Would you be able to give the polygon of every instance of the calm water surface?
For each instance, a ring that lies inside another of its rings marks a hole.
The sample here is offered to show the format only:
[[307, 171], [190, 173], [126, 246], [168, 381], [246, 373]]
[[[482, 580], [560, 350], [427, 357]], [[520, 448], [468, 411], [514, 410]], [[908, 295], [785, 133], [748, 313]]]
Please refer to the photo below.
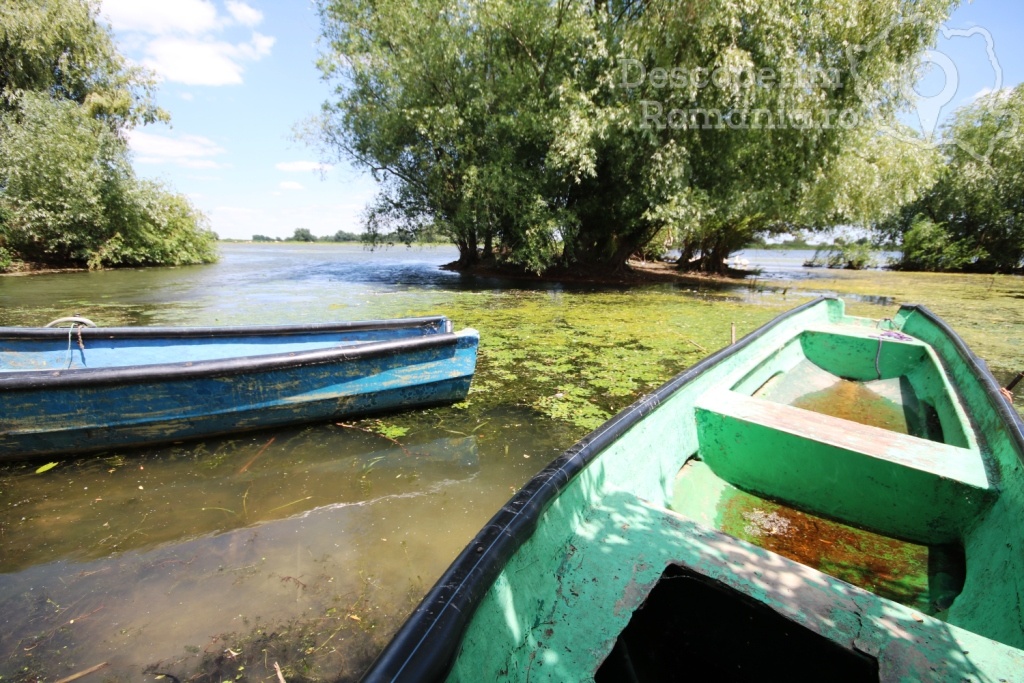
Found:
[[[65, 461], [38, 474], [39, 461], [0, 466], [0, 680], [56, 680], [105, 663], [90, 680], [139, 681], [167, 673], [184, 680], [271, 680], [277, 661], [290, 681], [355, 680], [434, 581], [488, 518], [531, 476], [588, 429], [727, 340], [733, 322], [741, 335], [814, 294], [779, 284], [723, 288], [685, 285], [632, 289], [536, 285], [467, 277], [437, 269], [457, 256], [453, 248], [363, 250], [357, 246], [222, 245], [222, 262], [212, 266], [0, 277], [0, 325], [37, 325], [78, 312], [102, 325], [271, 324], [445, 313], [482, 331], [481, 358], [469, 402], [372, 420], [255, 433]], [[883, 285], [859, 290], [861, 313], [886, 316], [891, 298]], [[995, 345], [987, 360], [1007, 375], [1020, 358]], [[991, 324], [1020, 340], [1024, 322], [1010, 314]]]

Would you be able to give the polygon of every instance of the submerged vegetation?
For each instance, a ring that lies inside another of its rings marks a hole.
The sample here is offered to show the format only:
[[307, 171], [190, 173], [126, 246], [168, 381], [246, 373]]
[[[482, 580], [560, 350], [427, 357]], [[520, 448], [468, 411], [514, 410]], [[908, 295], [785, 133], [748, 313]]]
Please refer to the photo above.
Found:
[[708, 353], [729, 343], [732, 322], [743, 334], [761, 325], [777, 313], [772, 309], [754, 309], [715, 297], [685, 297], [671, 290], [659, 291], [574, 293], [570, 292], [519, 292], [495, 295], [483, 311], [461, 297], [448, 306], [452, 317], [485, 331], [481, 337], [480, 367], [467, 402], [488, 405], [517, 402], [546, 417], [575, 425], [578, 435], [593, 429], [620, 410]]

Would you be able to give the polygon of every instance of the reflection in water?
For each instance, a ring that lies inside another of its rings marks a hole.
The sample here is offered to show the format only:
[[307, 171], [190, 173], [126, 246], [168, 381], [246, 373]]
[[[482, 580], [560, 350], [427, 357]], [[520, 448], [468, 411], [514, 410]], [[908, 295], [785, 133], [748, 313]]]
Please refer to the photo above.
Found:
[[222, 261], [216, 265], [46, 274], [20, 278], [0, 278], [0, 325], [41, 325], [63, 313], [86, 310], [102, 326], [129, 324], [154, 325], [251, 324], [323, 320], [323, 300], [328, 299], [336, 320], [361, 319], [360, 310], [378, 296], [409, 288], [458, 286], [460, 276], [437, 267], [458, 257], [454, 249], [394, 248], [370, 252], [358, 246], [222, 245]]
[[0, 325], [42, 325], [57, 317], [88, 311], [90, 318], [102, 326], [131, 325], [220, 325], [323, 321], [326, 308], [332, 320], [358, 320], [390, 315], [390, 299], [396, 295], [422, 310], [430, 307], [438, 292], [484, 290], [593, 290], [595, 285], [571, 285], [462, 275], [439, 268], [459, 257], [454, 247], [395, 247], [371, 251], [355, 245], [267, 245], [221, 244], [222, 261], [216, 265], [43, 274], [26, 277], [0, 277]]
[[413, 438], [401, 447], [375, 435], [329, 426], [214, 441], [64, 463], [43, 477], [30, 468], [7, 479], [19, 499], [9, 507], [18, 518], [5, 520], [0, 571], [11, 572], [42, 562], [87, 560], [285, 518], [328, 505], [357, 504], [426, 489], [439, 481], [466, 479], [480, 471], [476, 437], [452, 437], [417, 443]]
[[[426, 429], [403, 438], [401, 445], [369, 431], [325, 425], [65, 462], [42, 474], [35, 474], [38, 463], [6, 466], [2, 474], [4, 504], [0, 517], [0, 676], [59, 678], [72, 669], [106, 661], [116, 675], [135, 680], [147, 666], [182, 675], [195, 670], [237, 673], [243, 662], [221, 657], [229, 649], [263, 672], [263, 651], [271, 648], [279, 662], [323, 681], [357, 677], [437, 576], [487, 518], [545, 459], [506, 459], [506, 442], [492, 439], [495, 429], [521, 425], [525, 415], [511, 411], [489, 413], [486, 431], [438, 436]], [[519, 454], [527, 446], [510, 439]]]

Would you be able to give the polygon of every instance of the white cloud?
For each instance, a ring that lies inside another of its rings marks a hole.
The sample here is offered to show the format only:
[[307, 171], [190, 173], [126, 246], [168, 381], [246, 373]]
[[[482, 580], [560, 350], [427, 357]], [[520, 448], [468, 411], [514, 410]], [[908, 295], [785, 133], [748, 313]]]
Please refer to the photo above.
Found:
[[236, 44], [192, 38], [158, 38], [149, 43], [146, 49], [147, 56], [143, 63], [168, 80], [191, 85], [225, 85], [242, 83], [243, 61], [255, 61], [268, 54], [274, 42], [274, 38], [254, 33], [252, 43]]
[[231, 26], [251, 28], [263, 20], [263, 13], [240, 0], [227, 0], [227, 14], [221, 14], [210, 0], [103, 0], [102, 10], [117, 31], [121, 32], [128, 43], [138, 46], [144, 65], [166, 80], [191, 85], [215, 86], [241, 84], [245, 63], [257, 61], [269, 55], [276, 41], [274, 37], [252, 31], [248, 40], [223, 40], [218, 35]]
[[301, 190], [305, 189], [302, 184], [294, 181], [284, 181], [279, 184], [279, 188], [286, 190]]
[[996, 94], [999, 99], [1004, 100], [1011, 94], [1012, 88], [1007, 87], [996, 90], [989, 87], [985, 87], [973, 95], [968, 101], [972, 103], [988, 96]]
[[263, 19], [263, 13], [245, 3], [234, 0], [228, 0], [226, 4], [228, 11], [234, 19], [234, 20], [243, 25], [251, 27], [261, 23]]
[[984, 87], [968, 99], [968, 102], [974, 102], [992, 93], [993, 89], [989, 87]]
[[173, 137], [133, 130], [128, 133], [130, 146], [138, 163], [149, 164], [174, 164], [189, 168], [222, 168], [223, 164], [212, 158], [225, 153], [224, 149], [208, 138], [195, 135], [181, 135]]
[[196, 35], [216, 30], [220, 24], [216, 8], [207, 0], [150, 0], [144, 3], [137, 0], [103, 0], [102, 11], [109, 19], [115, 30], [122, 31], [138, 31], [151, 34], [184, 33]]
[[180, 98], [186, 101], [193, 101], [195, 96], [191, 93], [187, 92], [183, 92], [179, 94]]
[[311, 172], [313, 171], [326, 172], [332, 169], [332, 165], [319, 162], [307, 161], [293, 161], [291, 162], [280, 162], [275, 165], [276, 169], [290, 173], [301, 172]]
[[255, 61], [270, 54], [272, 48], [276, 41], [274, 37], [261, 34], [257, 32], [253, 32], [250, 42], [237, 45], [238, 52], [239, 56]]

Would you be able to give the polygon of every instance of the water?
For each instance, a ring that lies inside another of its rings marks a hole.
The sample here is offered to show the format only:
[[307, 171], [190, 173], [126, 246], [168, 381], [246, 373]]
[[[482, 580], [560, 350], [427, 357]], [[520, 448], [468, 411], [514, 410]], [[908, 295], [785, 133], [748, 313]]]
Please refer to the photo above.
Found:
[[455, 248], [367, 250], [351, 245], [264, 245], [222, 244], [223, 261], [213, 266], [43, 274], [22, 278], [5, 278], [0, 287], [0, 324], [45, 324], [50, 318], [83, 309], [100, 325], [129, 324], [253, 324], [270, 315], [276, 321], [310, 322], [328, 311], [334, 319], [361, 319], [377, 298], [398, 291], [460, 286], [461, 276], [437, 267], [458, 258]]
[[[747, 264], [740, 267], [757, 271], [760, 277], [771, 279], [812, 279], [826, 277], [823, 273], [824, 268], [809, 268], [803, 265], [813, 260], [818, 252], [812, 249], [746, 249], [735, 253], [734, 258], [738, 260], [746, 260]], [[883, 267], [900, 256], [898, 252], [881, 251], [873, 254], [875, 268]]]
[[[136, 451], [118, 451], [63, 463], [37, 475], [38, 462], [0, 467], [0, 675], [5, 680], [56, 679], [106, 661], [103, 675], [112, 680], [139, 680], [145, 670], [161, 669], [185, 677], [195, 671], [235, 678], [243, 669], [255, 678], [272, 674], [275, 659], [289, 673], [319, 680], [354, 679], [458, 551], [513, 492], [573, 438], [567, 426], [547, 433], [522, 432], [533, 411], [499, 402], [480, 411], [443, 409], [407, 415], [401, 444], [375, 433], [379, 421], [362, 421], [351, 426], [321, 425]], [[434, 298], [465, 287], [459, 276], [437, 268], [455, 257], [454, 249], [367, 251], [350, 247], [316, 248], [230, 245], [221, 263], [210, 267], [53, 274], [0, 279], [0, 323], [32, 326], [78, 310], [103, 325], [280, 323], [373, 318], [438, 310]]]
[[[563, 286], [466, 277], [437, 268], [457, 258], [454, 248], [405, 249], [370, 252], [349, 245], [222, 245], [222, 262], [210, 266], [0, 277], [0, 325], [37, 325], [77, 312], [103, 325], [177, 325], [276, 324], [442, 314], [481, 331], [480, 363], [466, 403], [349, 423], [317, 425], [68, 460], [37, 474], [41, 462], [0, 465], [0, 676], [4, 680], [55, 680], [103, 663], [102, 679], [114, 681], [143, 680], [146, 671], [216, 680], [273, 680], [277, 661], [288, 680], [355, 680], [458, 552], [513, 493], [554, 456], [603, 420], [703, 356], [728, 344], [732, 323], [741, 336], [813, 295], [781, 281], [765, 288]], [[1024, 324], [1008, 306], [992, 321], [960, 304], [946, 320], [978, 337], [992, 366], [1008, 370], [1017, 365], [1018, 345], [985, 345], [994, 329], [1018, 339]], [[874, 273], [874, 284], [857, 294], [888, 296], [886, 273]], [[992, 290], [995, 304], [1024, 292], [1012, 281]], [[842, 276], [831, 272], [808, 287], [842, 291]], [[880, 316], [894, 312], [864, 300], [860, 312]]]
[[944, 442], [942, 427], [935, 409], [918, 398], [909, 380], [905, 377], [860, 381], [844, 379], [819, 367], [809, 360], [804, 360], [785, 373], [774, 377], [757, 390], [754, 395], [814, 412], [903, 434]]

